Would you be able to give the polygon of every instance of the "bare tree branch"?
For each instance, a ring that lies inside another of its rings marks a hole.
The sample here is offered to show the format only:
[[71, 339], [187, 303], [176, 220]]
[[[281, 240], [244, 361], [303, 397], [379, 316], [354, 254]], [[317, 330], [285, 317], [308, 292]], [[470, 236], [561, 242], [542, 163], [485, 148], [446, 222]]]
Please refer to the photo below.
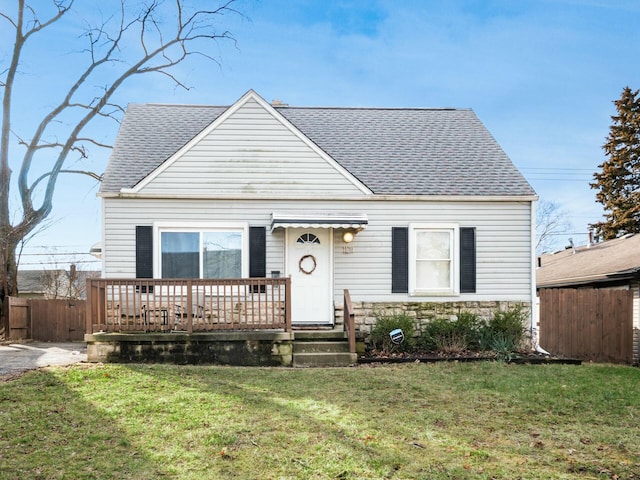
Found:
[[542, 199], [538, 201], [536, 220], [536, 236], [537, 240], [536, 247], [536, 253], [541, 254], [556, 248], [560, 243], [558, 237], [569, 230], [570, 224], [567, 213], [556, 203]]
[[[82, 170], [77, 170], [66, 169], [58, 171], [58, 174], [64, 173], [68, 173], [79, 174], [89, 176], [99, 182], [102, 181], [103, 175], [94, 172]], [[32, 184], [31, 190], [34, 190], [39, 182], [53, 174], [51, 172], [47, 172], [36, 179]]]
[[[87, 4], [70, 0], [51, 0], [51, 12], [41, 18], [39, 9], [46, 9], [39, 2], [35, 8], [26, 4], [26, 0], [17, 0], [16, 14], [10, 14], [1, 6], [0, 16], [5, 27], [13, 29], [14, 43], [9, 65], [2, 73], [3, 114], [0, 135], [0, 269], [0, 300], [8, 292], [15, 290], [14, 284], [15, 247], [49, 215], [53, 207], [53, 196], [59, 175], [64, 173], [85, 174], [99, 181], [101, 176], [90, 171], [69, 169], [64, 166], [78, 153], [83, 159], [89, 156], [88, 146], [109, 147], [85, 132], [88, 125], [99, 119], [120, 121], [125, 108], [113, 97], [125, 82], [140, 75], [158, 73], [178, 87], [188, 90], [188, 86], [172, 69], [196, 54], [220, 65], [216, 58], [204, 49], [205, 42], [236, 41], [229, 31], [216, 29], [217, 18], [226, 14], [240, 15], [233, 7], [235, 0], [224, 0], [215, 8], [187, 9], [184, 0], [163, 1], [152, 0], [130, 4], [121, 0], [112, 14], [98, 21], [91, 16], [84, 19], [85, 28], [80, 37], [87, 43], [76, 54], [84, 56], [87, 63], [77, 72], [60, 100], [36, 122], [33, 132], [29, 136], [15, 134], [11, 127], [11, 113], [13, 106], [13, 92], [21, 59], [33, 37], [43, 35], [50, 26], [67, 18], [70, 11], [77, 11]], [[21, 206], [21, 217], [12, 222], [9, 213], [10, 186], [9, 147], [12, 134], [19, 139], [18, 144], [25, 149], [19, 167], [17, 184]], [[104, 84], [98, 94], [92, 82]]]
[[[152, 50], [148, 47], [144, 32], [148, 32], [150, 24], [155, 29], [159, 29], [156, 15], [159, 4], [155, 2], [151, 3], [140, 16], [128, 23], [125, 20], [124, 4], [121, 4], [121, 15], [117, 35], [110, 39], [111, 44], [105, 53], [99, 58], [95, 55], [94, 42], [91, 47], [93, 61], [72, 87], [63, 101], [43, 119], [32, 140], [31, 145], [38, 144], [46, 127], [63, 111], [77, 104], [71, 103], [71, 99], [92, 73], [100, 66], [112, 60], [115, 53], [119, 51], [119, 46], [125, 33], [136, 23], [140, 23], [142, 45], [144, 54], [139, 60], [126, 70], [108, 86], [82, 119], [76, 125], [59, 154], [51, 170], [43, 202], [38, 209], [34, 209], [32, 202], [32, 189], [27, 183], [28, 174], [32, 164], [34, 149], [29, 149], [22, 164], [18, 182], [25, 217], [25, 221], [32, 221], [31, 216], [37, 219], [44, 218], [49, 214], [57, 175], [73, 147], [80, 132], [102, 109], [124, 81], [135, 75], [157, 72], [162, 74], [174, 81], [177, 86], [187, 87], [167, 70], [185, 60], [189, 55], [186, 45], [190, 42], [200, 39], [214, 40], [231, 37], [226, 31], [221, 34], [201, 33], [195, 34], [194, 22], [200, 22], [203, 15], [216, 15], [223, 11], [231, 2], [227, 3], [218, 9], [210, 11], [197, 11], [185, 21], [182, 20], [182, 2], [177, 0], [178, 23], [175, 34], [172, 38], [165, 40], [161, 33], [158, 33], [159, 44]], [[179, 55], [173, 58], [167, 54], [174, 45], [179, 47]], [[166, 61], [156, 64], [150, 63], [159, 57]], [[100, 37], [104, 30], [100, 30]]]

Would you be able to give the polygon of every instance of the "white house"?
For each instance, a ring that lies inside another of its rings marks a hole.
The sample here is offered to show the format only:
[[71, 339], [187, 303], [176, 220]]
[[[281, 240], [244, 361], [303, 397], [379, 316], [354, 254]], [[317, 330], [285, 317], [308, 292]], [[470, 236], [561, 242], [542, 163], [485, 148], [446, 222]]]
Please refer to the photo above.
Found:
[[373, 311], [407, 308], [416, 312], [489, 309], [513, 303], [532, 305], [535, 294], [534, 267], [535, 193], [472, 110], [445, 108], [302, 108], [267, 102], [251, 90], [230, 106], [131, 104], [126, 111], [99, 194], [103, 202], [103, 276], [107, 278], [201, 278], [290, 277], [293, 326], [331, 325], [342, 305], [345, 288], [358, 308], [360, 328], [366, 329]]

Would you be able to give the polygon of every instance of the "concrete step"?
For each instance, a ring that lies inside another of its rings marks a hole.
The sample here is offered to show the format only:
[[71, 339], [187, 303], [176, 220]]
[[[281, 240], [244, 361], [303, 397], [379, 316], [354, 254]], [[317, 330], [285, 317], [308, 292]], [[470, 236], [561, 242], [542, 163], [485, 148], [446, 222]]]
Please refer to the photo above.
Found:
[[346, 367], [357, 363], [357, 354], [345, 353], [293, 353], [293, 367]]
[[293, 352], [293, 367], [342, 367], [357, 364], [357, 354], [349, 353], [349, 346], [346, 332], [341, 329], [337, 330], [298, 330], [294, 331]]
[[349, 353], [349, 345], [347, 341], [301, 341], [297, 340], [293, 342], [293, 353], [345, 353]]
[[319, 341], [326, 340], [347, 340], [347, 334], [342, 330], [317, 330], [313, 331], [309, 330], [308, 331], [300, 330], [294, 330], [294, 340], [298, 341], [299, 340]]

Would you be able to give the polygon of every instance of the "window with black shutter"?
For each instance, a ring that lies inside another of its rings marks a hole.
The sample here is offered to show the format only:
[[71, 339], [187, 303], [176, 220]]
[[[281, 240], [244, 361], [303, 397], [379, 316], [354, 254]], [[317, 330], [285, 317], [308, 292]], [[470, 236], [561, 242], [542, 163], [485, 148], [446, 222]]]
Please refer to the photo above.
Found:
[[250, 227], [249, 234], [249, 277], [266, 277], [266, 227]]
[[460, 293], [476, 293], [476, 258], [475, 227], [459, 227], [455, 224], [412, 224], [408, 227], [392, 227], [392, 293], [409, 293], [413, 295], [456, 295]]
[[153, 226], [136, 226], [136, 278], [153, 278]]
[[476, 257], [475, 234], [475, 228], [464, 227], [460, 229], [460, 293], [476, 293]]
[[392, 227], [392, 293], [408, 293], [409, 264], [408, 227]]

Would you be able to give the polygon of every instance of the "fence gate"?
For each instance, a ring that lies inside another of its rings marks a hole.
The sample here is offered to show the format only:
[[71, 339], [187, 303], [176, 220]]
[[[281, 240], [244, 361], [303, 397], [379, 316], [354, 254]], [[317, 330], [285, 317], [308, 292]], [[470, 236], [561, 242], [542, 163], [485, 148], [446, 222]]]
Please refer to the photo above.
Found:
[[9, 308], [9, 338], [13, 340], [26, 339], [51, 342], [84, 341], [86, 310], [86, 302], [82, 300], [44, 299], [31, 299], [15, 297], [10, 297]]
[[551, 353], [579, 359], [586, 361], [620, 363], [632, 364], [633, 360], [633, 290], [605, 288], [546, 288], [539, 290], [540, 302], [540, 345]]
[[17, 340], [29, 338], [29, 308], [27, 299], [16, 297], [9, 297], [8, 320], [8, 340]]

